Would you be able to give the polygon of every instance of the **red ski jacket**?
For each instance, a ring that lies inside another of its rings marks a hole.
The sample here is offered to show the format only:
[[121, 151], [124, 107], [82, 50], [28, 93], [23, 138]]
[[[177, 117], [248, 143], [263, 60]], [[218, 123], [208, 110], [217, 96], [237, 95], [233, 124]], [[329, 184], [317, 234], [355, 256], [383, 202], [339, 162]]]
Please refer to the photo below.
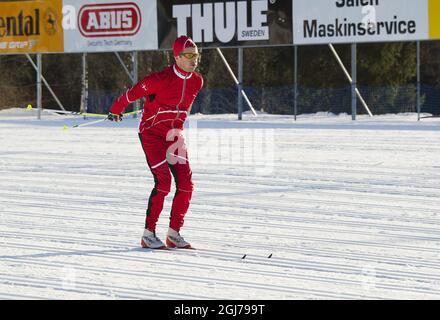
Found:
[[189, 114], [190, 108], [203, 85], [203, 78], [198, 72], [187, 73], [174, 64], [161, 71], [150, 74], [124, 93], [114, 102], [109, 111], [115, 114], [121, 114], [129, 104], [143, 97], [146, 98], [144, 105], [143, 112], [139, 127], [139, 133], [151, 133], [165, 137], [170, 129], [182, 129], [184, 122]]

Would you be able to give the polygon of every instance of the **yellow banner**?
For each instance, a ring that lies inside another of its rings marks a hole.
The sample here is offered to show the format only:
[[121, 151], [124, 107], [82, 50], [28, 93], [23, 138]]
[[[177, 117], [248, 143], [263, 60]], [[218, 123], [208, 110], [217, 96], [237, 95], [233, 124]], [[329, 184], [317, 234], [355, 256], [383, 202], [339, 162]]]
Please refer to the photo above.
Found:
[[5, 53], [9, 53], [64, 52], [64, 38], [62, 24], [62, 0], [37, 0], [39, 1], [9, 2], [0, 2], [0, 54]]
[[432, 39], [440, 39], [440, 1], [438, 0], [429, 0], [429, 38]]

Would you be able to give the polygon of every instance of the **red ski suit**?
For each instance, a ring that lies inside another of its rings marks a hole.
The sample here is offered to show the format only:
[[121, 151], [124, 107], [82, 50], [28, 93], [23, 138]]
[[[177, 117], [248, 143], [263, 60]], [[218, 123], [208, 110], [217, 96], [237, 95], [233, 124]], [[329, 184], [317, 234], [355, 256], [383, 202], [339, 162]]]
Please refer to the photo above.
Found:
[[187, 73], [174, 64], [159, 72], [152, 73], [123, 94], [114, 102], [110, 109], [111, 113], [119, 114], [123, 112], [128, 104], [142, 97], [146, 98], [139, 127], [139, 135], [148, 165], [153, 175], [155, 184], [149, 198], [146, 214], [145, 228], [154, 231], [164, 203], [165, 196], [171, 191], [172, 174], [176, 184], [176, 192], [173, 200], [170, 217], [170, 227], [178, 232], [183, 225], [184, 218], [189, 206], [193, 190], [192, 173], [188, 160], [186, 146], [182, 133], [184, 122], [190, 112], [190, 108], [203, 84], [203, 77], [196, 72]]

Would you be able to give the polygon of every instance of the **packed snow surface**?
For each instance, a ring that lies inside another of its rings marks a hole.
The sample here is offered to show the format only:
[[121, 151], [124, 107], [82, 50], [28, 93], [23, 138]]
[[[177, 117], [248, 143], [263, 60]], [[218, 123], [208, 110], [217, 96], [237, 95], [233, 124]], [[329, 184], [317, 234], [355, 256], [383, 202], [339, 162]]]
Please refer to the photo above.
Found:
[[[361, 116], [354, 122], [349, 115], [334, 116], [326, 114], [302, 115], [295, 122], [293, 117], [261, 114], [257, 117], [247, 114], [239, 122], [236, 115], [191, 115], [185, 129], [195, 187], [192, 202], [181, 233], [197, 250], [152, 251], [140, 247], [147, 203], [154, 182], [147, 166], [137, 134], [138, 119], [127, 117], [119, 124], [106, 121], [76, 128], [71, 127], [98, 119], [44, 112], [39, 121], [34, 110], [11, 109], [0, 112], [0, 299], [440, 299], [440, 119], [418, 120], [415, 114], [386, 115], [373, 117]], [[174, 192], [173, 186], [159, 221], [157, 235], [165, 240], [171, 202]]]

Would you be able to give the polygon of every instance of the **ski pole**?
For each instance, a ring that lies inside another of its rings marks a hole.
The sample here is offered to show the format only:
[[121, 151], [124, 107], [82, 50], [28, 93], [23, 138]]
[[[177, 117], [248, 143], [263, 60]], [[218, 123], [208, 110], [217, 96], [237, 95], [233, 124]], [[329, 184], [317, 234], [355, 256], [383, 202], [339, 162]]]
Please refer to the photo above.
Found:
[[[102, 122], [108, 119], [107, 116], [108, 115], [100, 114], [88, 114], [86, 115], [93, 116], [101, 116], [99, 117], [105, 116], [105, 118], [81, 124], [78, 124], [71, 127], [74, 128], [86, 126]], [[134, 111], [122, 114], [125, 116], [142, 112], [142, 110], [136, 110], [138, 111]], [[64, 125], [64, 130], [68, 129], [68, 125]], [[80, 114], [83, 115], [85, 115], [85, 113]]]
[[101, 119], [85, 123], [81, 124], [78, 124], [71, 127], [73, 128], [87, 126], [93, 124], [99, 123], [104, 121], [108, 119], [106, 118], [102, 119]]
[[135, 114], [140, 113], [144, 110], [141, 109], [139, 110], [138, 110], [126, 113], [122, 114], [125, 116]]
[[109, 115], [105, 114], [101, 114], [89, 113], [78, 113], [78, 115], [88, 117], [86, 116], [91, 117], [106, 117]]

